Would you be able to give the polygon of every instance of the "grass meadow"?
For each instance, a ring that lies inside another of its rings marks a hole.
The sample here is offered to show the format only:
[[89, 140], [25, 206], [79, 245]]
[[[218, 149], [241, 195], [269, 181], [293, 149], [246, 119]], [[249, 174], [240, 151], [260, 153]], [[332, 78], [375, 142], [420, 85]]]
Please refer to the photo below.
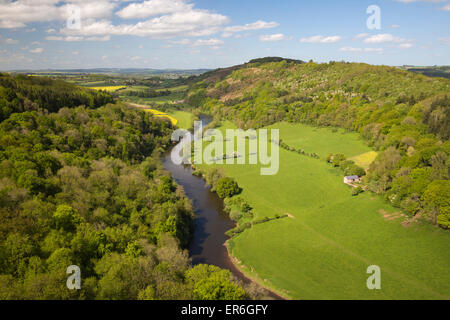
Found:
[[[243, 191], [241, 195], [254, 209], [256, 219], [288, 214], [292, 217], [258, 224], [229, 240], [228, 247], [239, 268], [252, 278], [287, 297], [297, 299], [450, 299], [450, 234], [424, 222], [418, 222], [406, 228], [400, 223], [407, 218], [399, 209], [394, 208], [380, 197], [371, 193], [364, 193], [356, 197], [351, 195], [351, 188], [343, 183], [343, 172], [325, 163], [324, 158], [328, 153], [342, 153], [351, 158], [371, 151], [356, 134], [316, 128], [299, 124], [280, 123], [270, 127], [280, 129], [280, 137], [288, 144], [321, 155], [321, 160], [280, 149], [280, 168], [278, 174], [273, 176], [260, 176], [260, 165], [211, 165], [224, 168], [227, 175], [236, 179]], [[370, 276], [366, 271], [369, 265], [378, 265], [381, 269], [381, 290], [369, 290], [366, 286], [366, 280]], [[231, 123], [224, 123], [226, 128], [232, 127]], [[209, 165], [197, 165], [206, 170]]]

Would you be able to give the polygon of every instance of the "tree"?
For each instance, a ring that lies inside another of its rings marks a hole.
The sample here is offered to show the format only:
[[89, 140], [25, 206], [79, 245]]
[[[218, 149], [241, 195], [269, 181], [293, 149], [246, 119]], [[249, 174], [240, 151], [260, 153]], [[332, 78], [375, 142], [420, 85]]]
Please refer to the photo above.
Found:
[[244, 289], [239, 285], [232, 281], [232, 275], [230, 271], [221, 269], [215, 266], [202, 264], [194, 267], [187, 271], [185, 275], [187, 283], [193, 288], [194, 298], [200, 300], [236, 300], [243, 299], [245, 295]]
[[53, 216], [54, 223], [56, 228], [65, 230], [67, 232], [71, 232], [75, 230], [77, 225], [82, 222], [82, 218], [75, 212], [73, 208], [67, 205], [61, 205], [57, 207], [57, 208]]
[[240, 189], [237, 183], [234, 179], [227, 177], [226, 177], [219, 180], [217, 186], [216, 191], [219, 197], [223, 199], [234, 196], [235, 195], [240, 193]]
[[356, 196], [363, 192], [364, 192], [364, 191], [361, 186], [359, 186], [357, 187], [352, 189], [352, 196]]
[[425, 207], [431, 216], [433, 223], [438, 224], [446, 229], [450, 227], [450, 180], [436, 180], [429, 184], [422, 197]]
[[331, 163], [336, 167], [340, 166], [341, 162], [345, 161], [346, 159], [345, 155], [341, 154], [335, 154], [332, 158], [332, 159]]

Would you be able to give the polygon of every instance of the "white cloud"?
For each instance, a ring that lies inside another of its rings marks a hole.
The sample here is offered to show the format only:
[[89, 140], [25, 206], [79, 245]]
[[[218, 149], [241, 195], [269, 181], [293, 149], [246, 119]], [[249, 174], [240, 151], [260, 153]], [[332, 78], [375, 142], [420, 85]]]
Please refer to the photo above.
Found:
[[279, 26], [279, 23], [275, 22], [267, 22], [259, 20], [253, 23], [246, 24], [242, 26], [232, 26], [224, 28], [224, 33], [230, 33], [230, 34], [239, 32], [248, 31], [253, 31], [267, 29], [274, 28]]
[[108, 36], [94, 36], [90, 37], [76, 36], [49, 36], [45, 38], [45, 40], [52, 41], [61, 41], [70, 42], [89, 41], [94, 41], [103, 42], [108, 41], [110, 40], [110, 36], [106, 35]]
[[200, 39], [196, 41], [191, 45], [196, 46], [209, 46], [216, 47], [222, 45], [224, 42], [222, 40], [213, 38], [211, 39]]
[[20, 41], [14, 39], [8, 38], [3, 41], [7, 44], [16, 44]]
[[269, 35], [262, 35], [258, 38], [262, 42], [274, 42], [286, 40], [290, 40], [293, 38], [289, 37], [288, 37], [283, 34], [273, 34]]
[[402, 43], [398, 45], [398, 48], [404, 49], [408, 49], [413, 47], [414, 45], [411, 43]]
[[2, 0], [0, 3], [0, 28], [20, 28], [26, 26], [26, 24], [34, 22], [46, 22], [58, 20], [63, 21], [67, 19], [71, 14], [70, 7], [76, 5], [81, 9], [81, 20], [106, 18], [112, 15], [113, 10], [117, 5], [120, 0], [99, 0], [94, 2], [85, 0], [42, 0], [38, 1], [30, 0], [19, 0], [15, 1], [9, 0]]
[[42, 48], [37, 48], [33, 49], [29, 51], [30, 53], [39, 54], [43, 52], [45, 50]]
[[397, 38], [390, 34], [379, 34], [368, 37], [363, 41], [366, 43], [379, 43], [394, 42], [398, 42], [402, 39], [398, 38]]
[[346, 52], [352, 52], [356, 53], [357, 52], [378, 53], [383, 53], [385, 49], [381, 48], [371, 48], [347, 47], [343, 47], [339, 49], [339, 51]]
[[450, 3], [447, 4], [443, 7], [440, 9], [446, 11], [450, 11]]
[[361, 33], [357, 35], [353, 38], [356, 40], [362, 39], [367, 37], [370, 35], [367, 33]]
[[412, 48], [414, 46], [413, 41], [414, 40], [406, 39], [394, 36], [391, 34], [378, 34], [367, 38], [364, 41], [364, 43], [373, 44], [389, 43], [394, 44], [399, 48], [404, 49]]
[[191, 44], [191, 40], [187, 39], [181, 39], [183, 40], [170, 41], [170, 43], [182, 45], [187, 45]]
[[339, 49], [339, 51], [348, 52], [361, 52], [362, 50], [362, 48], [347, 47], [343, 47]]
[[110, 40], [110, 36], [108, 35], [104, 36], [101, 36], [97, 37], [95, 36], [91, 37], [87, 37], [83, 40], [88, 41], [101, 42], [105, 42]]
[[187, 12], [180, 12], [155, 18], [148, 20], [139, 22], [135, 24], [127, 24], [113, 25], [109, 20], [103, 20], [83, 23], [81, 29], [62, 29], [61, 33], [72, 35], [130, 35], [154, 38], [167, 38], [179, 36], [207, 36], [216, 33], [221, 30], [222, 25], [228, 22], [228, 18], [222, 15], [199, 10], [194, 10]]
[[364, 51], [367, 52], [371, 52], [380, 53], [384, 52], [384, 49], [382, 48], [364, 48]]
[[439, 40], [445, 44], [450, 45], [450, 37], [443, 37], [439, 39]]
[[318, 36], [314, 36], [307, 38], [301, 38], [300, 41], [302, 43], [335, 43], [339, 42], [342, 38], [339, 36], [330, 36], [326, 37], [321, 35], [316, 35]]
[[182, 0], [151, 0], [140, 3], [133, 3], [124, 8], [115, 14], [124, 19], [139, 19], [146, 18], [163, 14], [167, 14], [179, 12], [192, 11], [193, 9], [193, 4], [189, 4]]

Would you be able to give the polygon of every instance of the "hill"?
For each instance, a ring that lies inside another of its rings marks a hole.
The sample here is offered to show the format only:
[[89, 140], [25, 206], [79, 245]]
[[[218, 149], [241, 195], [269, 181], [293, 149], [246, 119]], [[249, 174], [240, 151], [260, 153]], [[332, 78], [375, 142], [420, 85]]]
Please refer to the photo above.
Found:
[[[190, 201], [162, 167], [159, 156], [170, 144], [170, 138], [173, 128], [170, 122], [158, 119], [150, 114], [122, 103], [115, 103], [109, 94], [82, 88], [65, 82], [36, 77], [0, 75], [0, 300], [11, 299], [49, 300], [76, 299], [152, 300], [159, 299], [242, 299], [246, 294], [229, 271], [206, 265], [192, 266], [186, 248], [189, 242], [194, 213]], [[66, 284], [69, 276], [65, 271], [75, 264], [81, 272], [81, 290], [69, 290]]]
[[340, 127], [360, 134], [369, 146], [379, 152], [377, 159], [372, 163], [365, 178], [368, 189], [383, 195], [395, 206], [401, 208], [411, 215], [427, 217], [432, 222], [446, 229], [450, 226], [449, 180], [450, 130], [450, 80], [419, 75], [392, 67], [350, 63], [333, 62], [326, 64], [289, 62], [285, 60], [277, 62], [265, 62], [257, 61], [234, 67], [218, 70], [205, 74], [203, 80], [192, 86], [187, 96], [187, 102], [205, 112], [215, 115], [218, 120], [225, 119], [233, 121], [239, 128], [259, 128], [283, 121], [304, 123], [316, 126]]

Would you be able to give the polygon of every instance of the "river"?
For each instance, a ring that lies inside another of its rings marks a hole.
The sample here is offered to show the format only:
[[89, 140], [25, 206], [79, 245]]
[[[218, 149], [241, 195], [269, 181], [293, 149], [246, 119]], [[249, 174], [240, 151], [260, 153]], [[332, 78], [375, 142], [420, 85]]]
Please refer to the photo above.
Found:
[[[172, 175], [176, 182], [184, 188], [186, 195], [193, 201], [195, 216], [194, 224], [195, 228], [189, 249], [193, 264], [211, 264], [231, 271], [236, 278], [247, 284], [252, 282], [233, 264], [228, 254], [225, 242], [230, 238], [224, 233], [235, 226], [235, 224], [224, 210], [222, 200], [206, 186], [205, 181], [201, 178], [193, 175], [193, 170], [190, 165], [177, 165], [172, 162], [170, 151], [164, 157], [162, 162], [164, 166]], [[206, 116], [200, 116], [204, 128], [210, 123], [212, 119]], [[274, 299], [280, 299], [280, 297], [270, 292], [268, 296]]]

